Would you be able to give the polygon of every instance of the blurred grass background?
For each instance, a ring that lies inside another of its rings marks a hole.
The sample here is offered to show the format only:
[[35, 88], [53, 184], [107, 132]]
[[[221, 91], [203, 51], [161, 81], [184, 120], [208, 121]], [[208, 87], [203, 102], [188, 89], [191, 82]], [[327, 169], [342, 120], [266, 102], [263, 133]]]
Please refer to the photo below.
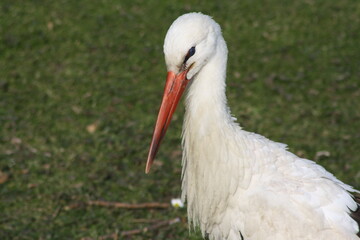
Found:
[[84, 206], [68, 210], [67, 205], [92, 200], [101, 200], [134, 203], [157, 201], [166, 202], [180, 195], [180, 138], [183, 109], [179, 107], [150, 175], [144, 175], [145, 161], [156, 115], [160, 103], [166, 72], [162, 50], [163, 39], [170, 23], [185, 12], [198, 11], [211, 15], [222, 27], [229, 48], [228, 83], [227, 94], [232, 112], [246, 130], [259, 133], [276, 141], [287, 143], [291, 151], [303, 157], [316, 160], [342, 180], [360, 188], [360, 2], [355, 0], [307, 0], [295, 1], [275, 0], [253, 1], [181, 1], [129, 0], [73, 1], [65, 0], [51, 1], [33, 0], [23, 1], [1, 0], [0, 8], [0, 239], [79, 239], [89, 237], [95, 239], [108, 234], [145, 227], [150, 223], [139, 223], [138, 219], [163, 220], [180, 217], [183, 221], [179, 224], [131, 237], [131, 239], [201, 239], [199, 232], [189, 234], [186, 222], [186, 209], [134, 210]]

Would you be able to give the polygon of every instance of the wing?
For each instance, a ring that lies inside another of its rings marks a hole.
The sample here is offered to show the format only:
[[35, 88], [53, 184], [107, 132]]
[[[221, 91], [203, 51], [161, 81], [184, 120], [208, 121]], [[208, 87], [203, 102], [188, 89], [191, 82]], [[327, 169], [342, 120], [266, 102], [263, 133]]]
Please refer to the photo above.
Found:
[[[354, 195], [354, 199], [357, 204], [357, 209], [353, 211], [352, 210], [350, 216], [357, 222], [359, 229], [360, 227], [360, 194], [356, 193]], [[360, 231], [356, 234], [360, 237]]]
[[[308, 228], [313, 228], [315, 232], [322, 232], [329, 235], [339, 233], [339, 236], [347, 236], [347, 239], [357, 239], [355, 235], [359, 233], [360, 210], [359, 209], [359, 197], [355, 197], [351, 194], [359, 193], [355, 189], [339, 180], [332, 174], [327, 171], [321, 166], [312, 161], [301, 158], [287, 151], [286, 145], [274, 142], [260, 135], [252, 133], [247, 133], [247, 147], [252, 155], [251, 162], [246, 165], [252, 167], [251, 179], [249, 180], [247, 192], [254, 193], [253, 199], [261, 199], [258, 208], [261, 204], [278, 210], [276, 211], [264, 209], [269, 215], [269, 224], [274, 224], [274, 219], [278, 219], [285, 218], [286, 214], [292, 214], [296, 220], [292, 224], [300, 224], [307, 221]], [[284, 223], [279, 220], [281, 224], [286, 225], [286, 221]], [[289, 224], [289, 229], [294, 227]], [[303, 231], [308, 230], [306, 226]]]

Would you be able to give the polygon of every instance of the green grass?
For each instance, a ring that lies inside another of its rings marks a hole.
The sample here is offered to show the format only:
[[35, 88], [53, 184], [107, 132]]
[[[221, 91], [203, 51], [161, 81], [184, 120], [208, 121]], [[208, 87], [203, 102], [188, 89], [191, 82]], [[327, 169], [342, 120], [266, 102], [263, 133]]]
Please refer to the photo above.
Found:
[[[221, 26], [229, 48], [228, 83], [227, 93], [232, 112], [246, 130], [259, 133], [276, 141], [287, 143], [291, 151], [305, 158], [314, 159], [318, 151], [328, 151], [330, 156], [317, 157], [317, 161], [342, 180], [360, 188], [360, 17], [360, 3], [355, 0], [286, 1], [282, 0], [252, 1], [207, 1], [161, 2], [152, 0], [52, 1], [23, 1], [1, 0], [0, 7], [0, 168], [3, 181], [0, 185], [0, 239], [78, 239], [86, 237], [97, 238], [111, 233], [146, 227], [148, 223], [137, 223], [135, 219], [156, 219], [163, 220], [179, 217], [183, 219], [182, 223], [135, 236], [131, 239], [201, 239], [199, 232], [189, 234], [186, 222], [186, 211], [173, 209], [161, 210], [131, 210], [84, 206], [66, 211], [65, 206], [89, 200], [101, 200], [134, 203], [155, 201], [166, 202], [180, 194], [180, 138], [183, 109], [179, 108], [158, 155], [157, 162], [150, 175], [144, 175], [144, 167], [153, 127], [161, 97], [166, 73], [162, 50], [163, 39], [168, 28], [174, 19], [185, 12], [199, 11], [212, 15]], [[97, 126], [91, 134], [86, 127], [92, 124]]]

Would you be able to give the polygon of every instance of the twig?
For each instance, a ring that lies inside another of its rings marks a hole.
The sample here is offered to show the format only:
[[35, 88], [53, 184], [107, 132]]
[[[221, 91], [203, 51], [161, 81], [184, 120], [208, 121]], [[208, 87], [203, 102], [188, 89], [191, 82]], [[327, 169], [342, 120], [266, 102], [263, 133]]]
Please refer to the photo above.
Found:
[[157, 223], [161, 221], [157, 219], [149, 219], [141, 218], [139, 219], [134, 219], [130, 220], [131, 222], [136, 223]]
[[132, 204], [126, 203], [117, 202], [97, 201], [91, 201], [91, 200], [86, 203], [86, 204], [92, 206], [102, 206], [107, 207], [122, 208], [133, 209], [152, 208], [166, 208], [170, 207], [170, 204], [168, 203], [151, 202], [147, 203]]
[[[175, 218], [173, 219], [161, 221], [155, 224], [148, 226], [150, 227], [145, 227], [140, 229], [136, 229], [127, 231], [120, 232], [120, 233], [117, 232], [110, 234], [98, 237], [97, 239], [102, 240], [111, 239], [109, 238], [116, 240], [120, 237], [118, 236], [122, 237], [134, 235], [147, 232], [158, 229], [162, 227], [169, 226], [176, 223], [180, 222], [180, 218]], [[93, 238], [85, 237], [80, 240], [93, 240]]]
[[162, 221], [144, 228], [140, 229], [136, 229], [128, 231], [124, 231], [119, 235], [124, 236], [128, 236], [141, 233], [146, 233], [146, 232], [154, 230], [162, 227], [167, 226], [180, 222], [180, 218], [174, 218], [174, 219]]
[[85, 205], [92, 206], [98, 206], [107, 207], [120, 208], [135, 209], [154, 208], [160, 209], [162, 208], [166, 208], [170, 207], [170, 203], [151, 202], [145, 203], [133, 204], [117, 202], [97, 201], [93, 201], [91, 200], [87, 202], [83, 202], [73, 203], [69, 205], [68, 205], [63, 209], [68, 210], [69, 210], [85, 206]]

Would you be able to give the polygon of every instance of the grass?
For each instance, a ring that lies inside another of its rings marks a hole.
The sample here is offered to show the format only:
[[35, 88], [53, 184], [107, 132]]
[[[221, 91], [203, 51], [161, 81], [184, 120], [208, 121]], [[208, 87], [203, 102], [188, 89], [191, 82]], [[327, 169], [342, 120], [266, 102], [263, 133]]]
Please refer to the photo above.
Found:
[[30, 0], [26, 1], [1, 0], [0, 6], [0, 239], [78, 239], [87, 237], [96, 238], [115, 232], [145, 227], [148, 223], [137, 223], [135, 219], [170, 219], [178, 216], [185, 220], [179, 224], [135, 236], [131, 239], [202, 239], [198, 232], [188, 234], [185, 209], [147, 210], [133, 210], [96, 207], [81, 207], [69, 210], [63, 208], [74, 203], [91, 200], [101, 200], [134, 203], [155, 201], [166, 202], [180, 194], [180, 138], [183, 109], [179, 108], [158, 155], [157, 162], [150, 175], [144, 175], [144, 166], [151, 135], [163, 88], [166, 72], [162, 50], [163, 39], [168, 28], [174, 19], [185, 12], [199, 11], [212, 15], [221, 26], [229, 48], [228, 83], [227, 93], [232, 112], [246, 130], [257, 132], [274, 140], [287, 143], [291, 151], [305, 158], [314, 159], [342, 180], [360, 188], [360, 44], [360, 3], [353, 0], [287, 1], [283, 0], [249, 1], [222, 1], [204, 2], [198, 1], [158, 2], [153, 0], [51, 1]]

